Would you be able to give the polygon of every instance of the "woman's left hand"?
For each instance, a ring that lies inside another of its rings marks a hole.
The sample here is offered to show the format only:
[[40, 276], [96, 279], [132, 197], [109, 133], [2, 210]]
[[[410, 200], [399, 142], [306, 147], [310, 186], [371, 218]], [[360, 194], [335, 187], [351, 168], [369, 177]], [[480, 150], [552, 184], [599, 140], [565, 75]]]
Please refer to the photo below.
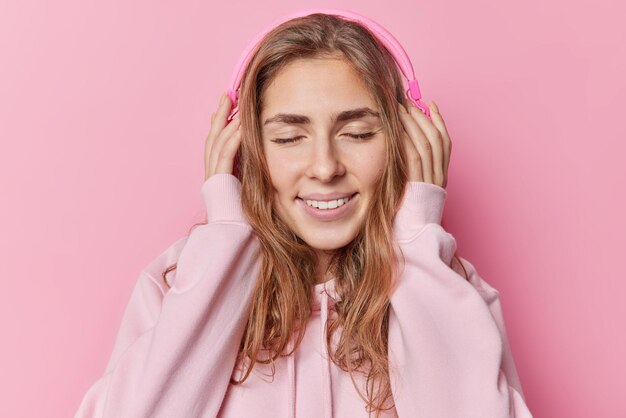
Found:
[[402, 123], [405, 131], [403, 136], [409, 162], [409, 181], [415, 181], [431, 183], [439, 186], [445, 189], [448, 177], [448, 168], [452, 144], [443, 119], [436, 104], [431, 101], [429, 105], [432, 121], [418, 108], [408, 101], [408, 113], [402, 104], [398, 103]]

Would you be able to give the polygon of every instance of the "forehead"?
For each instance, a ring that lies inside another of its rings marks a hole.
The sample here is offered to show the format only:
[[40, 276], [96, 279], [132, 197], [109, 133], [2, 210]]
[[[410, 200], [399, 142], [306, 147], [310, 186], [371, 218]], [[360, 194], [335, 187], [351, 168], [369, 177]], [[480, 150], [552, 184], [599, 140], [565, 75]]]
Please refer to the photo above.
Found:
[[330, 58], [295, 59], [279, 71], [265, 89], [262, 95], [261, 124], [269, 118], [278, 113], [285, 113], [307, 115], [312, 119], [319, 117], [327, 118], [331, 115], [337, 116], [341, 112], [347, 110], [367, 108], [375, 111], [375, 101], [365, 82], [351, 64], [344, 59]]

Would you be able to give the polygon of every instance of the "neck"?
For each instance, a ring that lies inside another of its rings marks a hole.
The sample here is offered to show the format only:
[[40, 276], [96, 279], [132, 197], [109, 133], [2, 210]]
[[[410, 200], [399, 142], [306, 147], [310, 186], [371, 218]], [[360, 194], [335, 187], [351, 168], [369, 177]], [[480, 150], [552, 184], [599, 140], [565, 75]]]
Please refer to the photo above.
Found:
[[318, 262], [316, 270], [315, 277], [316, 283], [322, 283], [327, 281], [331, 279], [331, 278], [327, 271], [331, 256], [332, 255], [322, 250], [317, 250], [316, 253], [318, 258]]

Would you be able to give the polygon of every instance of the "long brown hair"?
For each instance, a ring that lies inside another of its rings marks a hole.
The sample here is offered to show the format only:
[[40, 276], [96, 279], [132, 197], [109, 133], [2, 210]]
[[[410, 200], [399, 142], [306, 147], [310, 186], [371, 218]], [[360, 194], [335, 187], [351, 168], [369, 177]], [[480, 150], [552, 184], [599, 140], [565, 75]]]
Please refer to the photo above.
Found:
[[[394, 271], [395, 254], [392, 239], [393, 218], [401, 203], [408, 178], [406, 157], [401, 140], [402, 126], [396, 103], [407, 105], [402, 78], [392, 55], [363, 25], [332, 15], [316, 13], [287, 21], [274, 28], [262, 39], [245, 71], [239, 94], [239, 108], [242, 136], [239, 179], [242, 185], [242, 208], [260, 242], [261, 268], [252, 302], [252, 308], [239, 349], [239, 359], [252, 360], [241, 380], [230, 379], [232, 384], [240, 384], [247, 379], [256, 362], [273, 365], [279, 355], [292, 355], [304, 336], [306, 323], [311, 314], [310, 302], [317, 262], [315, 251], [291, 230], [277, 215], [272, 206], [273, 189], [263, 150], [260, 121], [264, 90], [281, 69], [293, 59], [308, 58], [340, 57], [347, 60], [362, 77], [376, 101], [386, 136], [386, 163], [365, 220], [353, 241], [332, 253], [328, 271], [336, 278], [335, 286], [341, 300], [335, 301], [336, 319], [329, 319], [326, 341], [332, 361], [344, 371], [361, 372], [367, 376], [366, 396], [355, 386], [371, 414], [373, 409], [378, 417], [387, 402], [392, 397], [387, 356], [388, 318]], [[329, 342], [336, 330], [342, 328], [335, 352], [331, 350]], [[295, 332], [296, 341], [291, 352], [282, 354]], [[163, 279], [169, 288], [166, 275], [177, 267], [174, 263], [163, 272]], [[258, 358], [260, 351], [270, 353], [267, 359]]]

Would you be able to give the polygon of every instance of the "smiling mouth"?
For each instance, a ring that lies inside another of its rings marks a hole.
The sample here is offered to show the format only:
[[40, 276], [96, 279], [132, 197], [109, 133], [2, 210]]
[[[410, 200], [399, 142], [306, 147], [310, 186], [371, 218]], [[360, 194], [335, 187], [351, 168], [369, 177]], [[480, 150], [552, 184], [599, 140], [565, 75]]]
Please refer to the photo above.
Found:
[[310, 219], [322, 222], [331, 222], [344, 220], [352, 214], [354, 214], [355, 209], [359, 199], [360, 194], [356, 192], [348, 198], [348, 200], [344, 203], [335, 207], [318, 208], [318, 207], [307, 204], [305, 200], [299, 198], [296, 200], [296, 204], [304, 213]]
[[[306, 204], [306, 200], [311, 200], [315, 200], [313, 199], [303, 199], [298, 196], [296, 198], [297, 200], [301, 200], [305, 202]], [[351, 199], [359, 193], [357, 192], [353, 193], [353, 194], [349, 196], [349, 199]], [[337, 199], [330, 199], [333, 200], [339, 200]]]

